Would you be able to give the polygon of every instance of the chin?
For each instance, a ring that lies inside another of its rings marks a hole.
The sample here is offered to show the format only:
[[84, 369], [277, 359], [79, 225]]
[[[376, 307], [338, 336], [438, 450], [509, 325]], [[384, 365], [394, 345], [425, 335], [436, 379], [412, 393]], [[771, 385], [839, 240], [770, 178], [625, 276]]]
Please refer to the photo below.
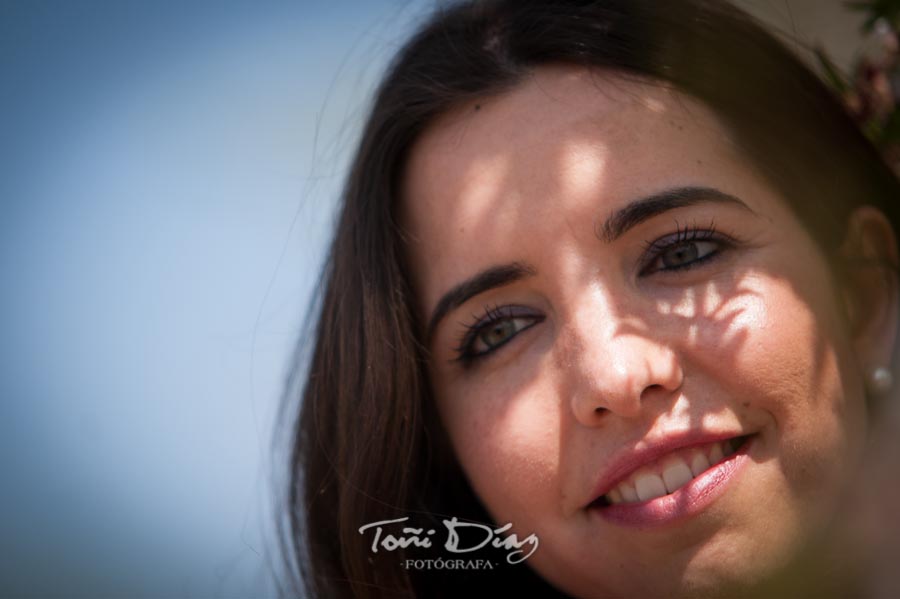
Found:
[[769, 555], [744, 556], [736, 560], [716, 560], [708, 564], [697, 564], [697, 559], [673, 560], [663, 565], [645, 566], [638, 572], [634, 572], [623, 578], [613, 579], [606, 577], [596, 581], [583, 580], [577, 586], [572, 580], [550, 579], [551, 584], [573, 597], [584, 599], [593, 599], [626, 597], [709, 598], [754, 596], [756, 590], [762, 588], [781, 568], [790, 554], [774, 551]]
[[[580, 559], [571, 555], [545, 555], [546, 561], [536, 560], [533, 566], [553, 585], [573, 597], [596, 599], [607, 597], [730, 597], [753, 596], [791, 563], [809, 536], [820, 525], [822, 513], [809, 505], [788, 505], [782, 502], [783, 511], [769, 514], [771, 519], [765, 520], [766, 513], [753, 510], [744, 517], [736, 517], [729, 511], [731, 526], [721, 527], [725, 513], [711, 514], [710, 519], [691, 530], [678, 530], [681, 545], [667, 534], [662, 533], [640, 546], [627, 547], [627, 543], [616, 543], [612, 552], [607, 548], [589, 558]], [[756, 504], [767, 504], [761, 500], [756, 500]]]

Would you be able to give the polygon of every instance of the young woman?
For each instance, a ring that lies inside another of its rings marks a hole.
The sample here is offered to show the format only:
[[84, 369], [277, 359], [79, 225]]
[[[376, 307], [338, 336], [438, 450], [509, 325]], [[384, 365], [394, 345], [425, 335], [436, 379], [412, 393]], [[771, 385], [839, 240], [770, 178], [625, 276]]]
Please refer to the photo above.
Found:
[[[897, 321], [897, 181], [819, 80], [745, 15], [725, 2], [694, 0], [507, 1], [468, 2], [440, 11], [399, 54], [379, 91], [347, 184], [328, 265], [292, 459], [291, 533], [306, 592], [315, 596], [452, 596], [477, 587], [507, 594], [523, 590], [582, 597], [708, 595], [751, 588], [773, 574], [832, 520], [861, 460], [870, 425], [892, 383]], [[457, 522], [483, 523], [512, 560], [453, 552], [445, 539]]]

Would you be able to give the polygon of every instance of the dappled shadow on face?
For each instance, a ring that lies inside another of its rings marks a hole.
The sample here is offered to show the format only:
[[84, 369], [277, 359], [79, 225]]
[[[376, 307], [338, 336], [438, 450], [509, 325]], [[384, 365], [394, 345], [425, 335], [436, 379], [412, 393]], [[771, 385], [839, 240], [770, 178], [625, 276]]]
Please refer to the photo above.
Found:
[[[482, 267], [517, 261], [536, 265], [542, 297], [561, 301], [553, 310], [555, 331], [546, 353], [569, 352], [560, 359], [542, 361], [559, 369], [553, 419], [558, 437], [556, 474], [580, 470], [572, 464], [574, 443], [594, 454], [580, 456], [594, 465], [613, 448], [634, 447], [673, 428], [699, 430], [730, 416], [743, 424], [762, 399], [772, 402], [803, 398], [810, 412], [832, 409], [819, 391], [829, 384], [837, 328], [831, 284], [821, 256], [810, 254], [789, 262], [763, 259], [765, 252], [734, 251], [707, 281], [692, 275], [691, 284], [628, 288], [620, 266], [642, 242], [624, 238], [612, 247], [596, 237], [594, 223], [613, 203], [667, 187], [699, 184], [721, 188], [759, 206], [760, 193], [778, 197], [749, 172], [739, 174], [756, 185], [729, 176], [734, 154], [722, 146], [722, 132], [701, 107], [657, 87], [633, 87], [622, 81], [603, 89], [600, 96], [558, 79], [529, 88], [529, 93], [484, 100], [446, 116], [409, 164], [404, 220], [412, 241], [410, 249], [421, 311], [432, 305], [445, 288]], [[578, 350], [597, 342], [583, 326], [573, 333], [571, 322], [583, 323], [579, 300], [563, 305], [561, 289], [577, 289], [603, 298], [603, 320], [595, 324], [612, 351], [621, 343], [635, 353], [615, 375], [616, 388], [637, 391], [640, 409], [627, 415], [616, 412], [598, 390], [611, 387], [583, 381], [613, 376], [602, 364], [587, 364]], [[544, 366], [517, 371], [517, 380], [507, 382], [505, 390], [513, 400], [537, 386], [548, 371]], [[593, 422], [580, 421], [572, 415], [573, 394], [593, 393], [600, 408]], [[677, 579], [703, 545], [701, 539], [669, 557], [665, 572]], [[781, 212], [767, 215], [772, 227], [790, 229], [795, 224], [783, 222], [788, 206], [779, 198]], [[654, 372], [679, 372], [679, 384], [672, 389], [653, 379]], [[503, 423], [518, 406], [514, 400], [499, 405], [492, 419]], [[513, 519], [488, 499], [485, 506], [500, 523]], [[807, 334], [789, 336], [777, 327], [790, 325]], [[579, 94], [594, 102], [595, 110], [585, 112]], [[534, 95], [552, 97], [552, 111]], [[579, 342], [562, 343], [568, 334]]]

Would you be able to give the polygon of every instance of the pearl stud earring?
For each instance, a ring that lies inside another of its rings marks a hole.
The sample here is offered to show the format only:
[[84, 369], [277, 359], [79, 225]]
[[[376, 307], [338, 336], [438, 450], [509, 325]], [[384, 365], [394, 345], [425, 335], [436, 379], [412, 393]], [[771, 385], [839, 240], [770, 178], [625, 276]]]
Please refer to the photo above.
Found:
[[869, 374], [866, 384], [868, 391], [873, 395], [883, 395], [890, 391], [893, 386], [894, 380], [891, 371], [885, 367], [881, 366], [872, 369]]

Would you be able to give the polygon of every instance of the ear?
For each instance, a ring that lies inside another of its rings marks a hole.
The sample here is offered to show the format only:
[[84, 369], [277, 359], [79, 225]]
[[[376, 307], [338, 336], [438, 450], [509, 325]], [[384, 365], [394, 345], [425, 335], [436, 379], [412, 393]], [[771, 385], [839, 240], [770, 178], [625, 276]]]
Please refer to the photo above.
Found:
[[898, 254], [897, 241], [892, 225], [881, 211], [871, 206], [861, 206], [851, 214], [845, 239], [839, 250], [845, 268], [842, 293], [848, 312], [851, 336], [860, 367], [866, 372], [881, 365], [890, 368], [896, 341], [898, 320]]

